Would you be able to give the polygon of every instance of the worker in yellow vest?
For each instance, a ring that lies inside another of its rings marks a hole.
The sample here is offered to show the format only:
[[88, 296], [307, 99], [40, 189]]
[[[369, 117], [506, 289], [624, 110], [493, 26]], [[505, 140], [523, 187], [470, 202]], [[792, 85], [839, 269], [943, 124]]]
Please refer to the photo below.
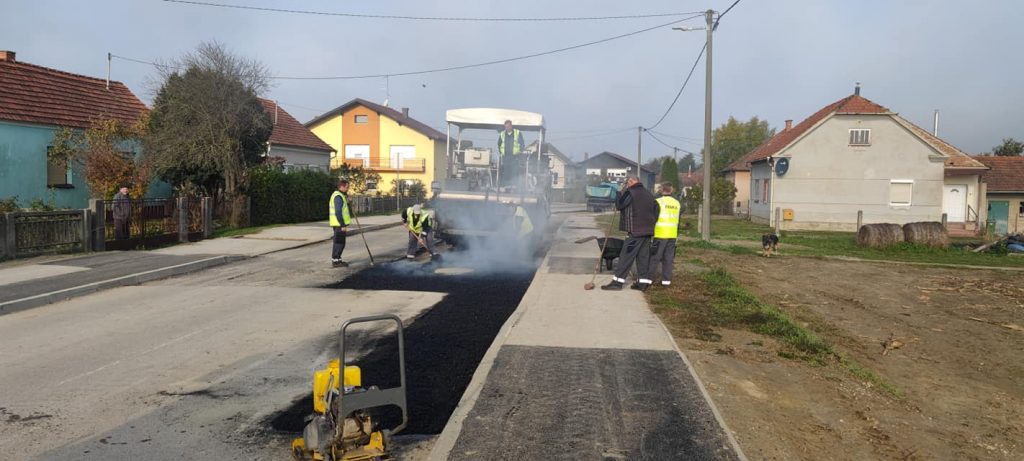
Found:
[[516, 230], [517, 236], [521, 239], [528, 237], [534, 230], [534, 227], [531, 219], [527, 211], [522, 206], [516, 205], [513, 220], [513, 226]]
[[520, 156], [521, 151], [524, 150], [524, 143], [520, 130], [514, 128], [511, 120], [504, 121], [504, 130], [500, 131], [497, 143], [499, 156], [500, 168], [500, 178], [503, 186], [513, 185], [514, 179], [521, 175], [523, 159]]
[[346, 244], [347, 229], [351, 222], [351, 214], [347, 198], [347, 194], [349, 187], [349, 181], [344, 179], [339, 181], [337, 189], [331, 196], [329, 203], [329, 223], [333, 230], [332, 267], [347, 267], [349, 264], [341, 259], [341, 256]]
[[414, 260], [422, 239], [422, 243], [433, 259], [436, 254], [433, 243], [432, 221], [429, 211], [423, 210], [421, 204], [416, 204], [402, 211], [401, 217], [403, 222], [407, 227], [408, 233], [408, 245], [406, 258], [410, 260]]
[[655, 226], [651, 249], [652, 259], [651, 257], [652, 272], [656, 273], [657, 265], [661, 263], [661, 284], [668, 287], [671, 283], [678, 232], [680, 211], [681, 207], [679, 201], [672, 196], [674, 186], [669, 182], [664, 182], [660, 188], [661, 195], [657, 200], [660, 210]]

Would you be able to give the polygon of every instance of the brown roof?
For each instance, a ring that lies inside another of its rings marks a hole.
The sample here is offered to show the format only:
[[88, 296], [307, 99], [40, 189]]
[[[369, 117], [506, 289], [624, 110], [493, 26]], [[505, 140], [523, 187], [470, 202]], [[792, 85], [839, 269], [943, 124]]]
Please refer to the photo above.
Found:
[[94, 78], [16, 61], [14, 53], [9, 51], [0, 51], [0, 120], [82, 128], [88, 127], [95, 118], [111, 118], [130, 123], [135, 121], [149, 109], [121, 82], [111, 81], [109, 91], [104, 79]]
[[273, 101], [261, 98], [260, 102], [274, 123], [273, 131], [268, 141], [272, 144], [292, 146], [330, 152], [335, 150], [318, 137], [286, 111]]
[[859, 95], [855, 94], [828, 105], [790, 129], [782, 131], [730, 165], [722, 171], [750, 171], [750, 164], [767, 158], [777, 154], [824, 120], [833, 115], [851, 115], [864, 114], [887, 115], [936, 150], [947, 156], [945, 163], [946, 168], [967, 169], [979, 169], [985, 167], [958, 149], [887, 109]]
[[424, 123], [410, 117], [405, 116], [401, 111], [385, 106], [374, 103], [360, 98], [356, 98], [345, 104], [323, 114], [306, 123], [305, 126], [309, 127], [319, 123], [333, 116], [338, 115], [357, 105], [361, 105], [389, 118], [422, 134], [433, 140], [446, 139], [446, 135]]
[[975, 156], [973, 159], [985, 165], [991, 169], [983, 174], [982, 180], [987, 183], [988, 192], [1015, 192], [1024, 193], [1024, 156]]

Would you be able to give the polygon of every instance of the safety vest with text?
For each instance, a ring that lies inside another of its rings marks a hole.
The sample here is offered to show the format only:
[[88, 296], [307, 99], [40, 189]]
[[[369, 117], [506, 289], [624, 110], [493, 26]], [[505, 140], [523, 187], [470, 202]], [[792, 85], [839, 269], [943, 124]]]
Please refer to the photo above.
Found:
[[676, 239], [678, 235], [680, 204], [676, 199], [670, 196], [662, 196], [656, 200], [660, 207], [659, 215], [655, 227], [654, 234], [654, 238], [659, 239]]
[[[520, 155], [520, 145], [519, 140], [521, 135], [519, 129], [513, 129], [511, 133], [512, 141], [512, 155]], [[499, 135], [498, 146], [500, 155], [506, 155], [506, 151], [504, 143], [507, 135], [506, 131], [502, 130]]]
[[406, 215], [408, 219], [408, 223], [411, 231], [416, 234], [422, 234], [424, 223], [429, 223], [430, 215], [426, 210], [423, 210], [419, 216], [419, 220], [416, 219], [411, 206], [406, 211]]
[[[329, 222], [331, 227], [348, 227], [351, 221], [350, 212], [347, 197], [339, 191], [335, 191], [331, 196], [329, 204]], [[338, 221], [335, 204], [335, 198], [339, 196], [342, 198], [342, 215], [343, 223]]]

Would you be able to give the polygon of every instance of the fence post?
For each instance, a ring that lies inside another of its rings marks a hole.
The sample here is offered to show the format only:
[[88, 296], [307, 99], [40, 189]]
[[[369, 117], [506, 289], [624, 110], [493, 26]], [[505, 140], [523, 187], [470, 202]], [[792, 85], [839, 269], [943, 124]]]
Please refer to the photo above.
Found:
[[204, 239], [210, 238], [213, 233], [213, 197], [203, 197], [202, 202], [203, 235]]
[[776, 235], [779, 234], [779, 230], [781, 229], [781, 207], [776, 207], [775, 211], [775, 215], [774, 232]]
[[92, 215], [92, 247], [93, 251], [105, 251], [105, 202], [101, 199], [89, 199], [89, 208]]
[[698, 227], [700, 226], [700, 223], [704, 222], [703, 221], [703, 205], [704, 204], [700, 203], [697, 206], [697, 219]]
[[189, 219], [188, 212], [188, 197], [178, 197], [175, 199], [177, 202], [178, 224], [179, 243], [188, 243], [188, 230], [189, 226], [188, 219]]
[[858, 210], [857, 215], [857, 231], [858, 233], [863, 224], [863, 212], [862, 210]]
[[17, 212], [10, 212], [5, 214], [6, 220], [6, 232], [4, 245], [6, 249], [5, 252], [8, 258], [13, 259], [17, 257], [17, 242], [15, 234], [16, 228], [16, 220]]
[[91, 252], [93, 247], [91, 239], [93, 232], [91, 222], [90, 209], [82, 209], [81, 212], [82, 216], [81, 227], [82, 249], [83, 252]]
[[947, 225], [947, 221], [948, 217], [947, 213], [942, 213], [941, 218], [941, 223], [944, 229]]

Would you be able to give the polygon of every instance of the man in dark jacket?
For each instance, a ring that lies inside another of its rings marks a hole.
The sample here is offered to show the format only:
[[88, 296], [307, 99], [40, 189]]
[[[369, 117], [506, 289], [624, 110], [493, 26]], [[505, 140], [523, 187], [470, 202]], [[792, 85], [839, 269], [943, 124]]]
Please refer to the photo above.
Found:
[[626, 280], [625, 278], [634, 262], [636, 263], [637, 279], [631, 288], [645, 291], [653, 282], [649, 275], [650, 263], [650, 245], [659, 213], [659, 205], [653, 196], [636, 177], [630, 177], [620, 192], [616, 201], [616, 207], [620, 212], [620, 230], [625, 231], [628, 237], [624, 243], [615, 272], [610, 283], [600, 287], [604, 290], [621, 290]]
[[129, 238], [130, 233], [129, 226], [129, 221], [131, 213], [131, 205], [130, 198], [128, 194], [128, 188], [125, 186], [121, 186], [118, 192], [114, 195], [112, 203], [112, 213], [114, 221], [115, 238], [119, 240]]

